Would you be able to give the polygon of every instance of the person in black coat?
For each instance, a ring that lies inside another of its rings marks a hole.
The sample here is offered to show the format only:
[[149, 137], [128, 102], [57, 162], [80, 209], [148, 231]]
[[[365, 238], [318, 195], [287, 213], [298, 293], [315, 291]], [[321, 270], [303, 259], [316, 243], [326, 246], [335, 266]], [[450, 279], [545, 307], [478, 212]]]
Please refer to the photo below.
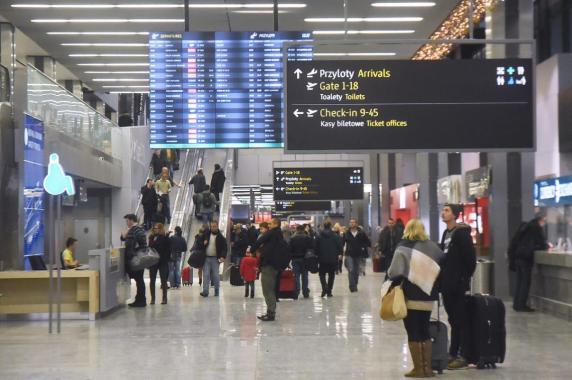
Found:
[[466, 359], [468, 347], [470, 343], [470, 332], [469, 317], [464, 293], [470, 289], [470, 282], [476, 267], [476, 254], [471, 235], [471, 227], [465, 224], [457, 222], [463, 206], [452, 204], [446, 204], [442, 210], [442, 220], [446, 223], [447, 227], [442, 236], [441, 243], [441, 248], [446, 255], [441, 265], [442, 269], [441, 274], [440, 290], [443, 296], [443, 303], [449, 318], [449, 322], [451, 326], [451, 339], [449, 352], [450, 358], [449, 369], [455, 369], [465, 368], [468, 364]]
[[136, 255], [137, 249], [147, 247], [146, 235], [144, 230], [141, 226], [137, 224], [137, 216], [133, 214], [128, 214], [124, 216], [128, 228], [121, 233], [121, 241], [123, 241], [125, 246], [125, 269], [127, 274], [136, 281], [137, 292], [134, 302], [129, 304], [130, 307], [146, 307], [146, 300], [144, 276], [144, 269], [135, 271], [129, 267], [130, 260]]
[[161, 304], [167, 304], [167, 296], [168, 284], [167, 284], [169, 273], [169, 263], [171, 256], [171, 244], [169, 239], [166, 235], [164, 224], [158, 223], [153, 228], [153, 232], [149, 238], [149, 246], [157, 251], [160, 257], [159, 261], [156, 265], [149, 267], [150, 281], [151, 305], [155, 304], [155, 283], [157, 275], [159, 271], [162, 293], [162, 300]]
[[163, 167], [168, 167], [169, 164], [163, 155], [161, 149], [156, 149], [153, 154], [151, 159], [150, 166], [152, 170], [154, 178], [158, 178], [161, 174]]
[[389, 218], [387, 226], [384, 227], [380, 233], [378, 241], [378, 249], [382, 257], [382, 265], [381, 269], [385, 273], [390, 266], [396, 248], [401, 239], [402, 233], [396, 225], [394, 218]]
[[221, 168], [219, 164], [215, 164], [214, 169], [215, 169], [211, 177], [210, 190], [215, 196], [217, 202], [221, 201], [220, 200], [220, 193], [222, 193], [224, 188], [224, 184], [226, 179], [223, 169]]
[[298, 225], [294, 234], [290, 239], [289, 244], [289, 248], [292, 255], [292, 268], [295, 276], [296, 286], [296, 294], [295, 299], [297, 299], [301, 291], [304, 298], [308, 298], [310, 291], [308, 287], [308, 270], [305, 265], [304, 258], [307, 252], [314, 249], [314, 240], [307, 234], [303, 225]]
[[547, 241], [543, 229], [546, 223], [546, 219], [544, 215], [538, 215], [527, 224], [517, 244], [514, 255], [514, 266], [516, 273], [516, 286], [514, 292], [513, 309], [518, 312], [534, 312], [535, 310], [527, 305], [531, 281], [531, 275], [534, 262], [534, 252], [538, 250], [544, 250], [548, 249]]
[[345, 255], [346, 259], [345, 264], [348, 271], [350, 293], [357, 292], [358, 290], [357, 286], [361, 269], [361, 260], [368, 256], [368, 252], [367, 249], [372, 245], [366, 233], [360, 228], [356, 219], [352, 218], [350, 221], [350, 228], [344, 234], [343, 240], [345, 245]]
[[171, 251], [171, 255], [169, 264], [170, 268], [169, 278], [169, 282], [172, 288], [176, 289], [180, 289], [181, 279], [181, 275], [180, 270], [181, 264], [181, 260], [184, 256], [187, 250], [187, 243], [185, 239], [182, 235], [182, 230], [180, 226], [176, 226], [175, 229], [175, 234], [172, 236], [170, 236]]
[[220, 282], [220, 276], [219, 269], [220, 263], [224, 262], [227, 255], [227, 249], [228, 249], [226, 240], [219, 228], [218, 221], [214, 220], [210, 222], [210, 229], [204, 232], [204, 241], [206, 256], [205, 263], [203, 267], [203, 282], [202, 280], [203, 291], [199, 294], [204, 297], [208, 297], [211, 280], [214, 285], [215, 291], [215, 297], [219, 296]]
[[249, 244], [248, 243], [248, 239], [247, 232], [243, 229], [241, 224], [237, 223], [235, 226], [231, 234], [231, 262], [236, 265], [240, 267], [240, 260], [244, 257]]
[[147, 181], [146, 185], [141, 188], [141, 203], [143, 207], [144, 213], [144, 225], [145, 230], [149, 230], [152, 226], [153, 219], [157, 210], [158, 202], [158, 196], [155, 190], [154, 185], [154, 180], [150, 178]]
[[252, 223], [250, 223], [247, 225], [248, 245], [251, 246], [256, 242], [260, 233]]
[[[342, 259], [343, 246], [341, 237], [336, 233], [332, 231], [332, 224], [329, 220], [324, 223], [324, 228], [318, 236], [316, 240], [316, 253], [319, 259], [319, 275], [322, 288], [322, 293], [321, 297], [333, 297], [332, 293], [336, 272], [338, 265], [338, 261]], [[326, 274], [328, 278], [326, 282]]]
[[198, 195], [204, 191], [206, 186], [206, 179], [203, 173], [203, 169], [199, 169], [196, 175], [193, 176], [188, 185], [193, 185], [193, 202], [195, 206], [195, 216], [199, 216], [199, 206], [197, 203]]

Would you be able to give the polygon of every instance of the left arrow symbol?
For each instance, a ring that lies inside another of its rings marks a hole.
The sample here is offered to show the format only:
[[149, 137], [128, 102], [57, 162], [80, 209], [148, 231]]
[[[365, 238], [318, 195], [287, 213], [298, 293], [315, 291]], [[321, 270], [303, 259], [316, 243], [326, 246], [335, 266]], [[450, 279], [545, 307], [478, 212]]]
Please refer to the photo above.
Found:
[[297, 79], [300, 79], [301, 74], [303, 73], [302, 70], [301, 71], [298, 67], [294, 72], [295, 76], [296, 74]]
[[300, 117], [299, 116], [304, 114], [305, 113], [301, 111], [300, 112], [297, 108], [293, 113], [296, 118]]

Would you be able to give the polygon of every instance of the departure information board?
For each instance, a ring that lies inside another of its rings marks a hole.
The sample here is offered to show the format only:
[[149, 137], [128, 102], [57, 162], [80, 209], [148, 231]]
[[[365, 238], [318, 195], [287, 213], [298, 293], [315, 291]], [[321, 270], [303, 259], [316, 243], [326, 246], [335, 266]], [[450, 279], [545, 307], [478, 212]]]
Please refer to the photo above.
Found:
[[[151, 148], [269, 148], [283, 146], [283, 42], [312, 41], [312, 32], [174, 32], [169, 33], [151, 33], [149, 43], [150, 71], [150, 92]], [[312, 46], [299, 46], [288, 48], [288, 60], [312, 60]]]
[[328, 167], [326, 168], [274, 168], [274, 201], [290, 201], [331, 200], [346, 200], [363, 199], [363, 167]]
[[332, 209], [332, 205], [330, 201], [307, 201], [303, 202], [281, 201], [277, 201], [275, 204], [275, 212], [289, 212], [312, 211], [329, 211]]
[[287, 62], [286, 127], [286, 150], [290, 152], [368, 150], [391, 151], [518, 151], [534, 149], [533, 84], [533, 67], [531, 59], [502, 59], [496, 60], [404, 61], [335, 61]]

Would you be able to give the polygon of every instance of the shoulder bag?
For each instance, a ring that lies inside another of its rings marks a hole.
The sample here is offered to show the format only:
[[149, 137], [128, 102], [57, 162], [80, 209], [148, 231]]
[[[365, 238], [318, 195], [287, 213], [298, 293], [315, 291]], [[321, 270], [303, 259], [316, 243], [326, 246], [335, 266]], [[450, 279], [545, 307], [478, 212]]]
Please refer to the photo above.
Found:
[[131, 259], [129, 264], [131, 271], [137, 271], [145, 269], [150, 267], [158, 263], [160, 258], [158, 252], [154, 249], [150, 247], [141, 247], [136, 250], [134, 255]]
[[384, 295], [384, 287], [386, 286], [382, 287], [381, 299], [380, 316], [382, 320], [389, 321], [396, 321], [404, 319], [407, 315], [407, 310], [405, 298], [402, 287], [402, 283], [398, 285], [390, 288], [388, 292]]

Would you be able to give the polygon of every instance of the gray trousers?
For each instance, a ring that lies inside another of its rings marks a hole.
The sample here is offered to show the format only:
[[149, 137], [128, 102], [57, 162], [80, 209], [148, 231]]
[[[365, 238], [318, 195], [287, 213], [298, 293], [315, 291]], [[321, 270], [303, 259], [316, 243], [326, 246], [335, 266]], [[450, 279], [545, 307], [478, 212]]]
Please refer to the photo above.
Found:
[[346, 256], [345, 265], [348, 271], [349, 287], [350, 290], [357, 290], [358, 280], [359, 282], [359, 277], [361, 269], [360, 258], [356, 257]]
[[218, 293], [220, 284], [219, 262], [217, 257], [213, 257], [207, 256], [203, 268], [203, 279], [202, 283], [203, 287], [203, 293], [209, 295], [209, 288], [212, 280], [214, 284], [215, 289], [215, 293]]
[[263, 295], [267, 306], [267, 315], [274, 315], [276, 312], [276, 289], [278, 273], [278, 270], [271, 266], [268, 265], [261, 268], [261, 282]]

